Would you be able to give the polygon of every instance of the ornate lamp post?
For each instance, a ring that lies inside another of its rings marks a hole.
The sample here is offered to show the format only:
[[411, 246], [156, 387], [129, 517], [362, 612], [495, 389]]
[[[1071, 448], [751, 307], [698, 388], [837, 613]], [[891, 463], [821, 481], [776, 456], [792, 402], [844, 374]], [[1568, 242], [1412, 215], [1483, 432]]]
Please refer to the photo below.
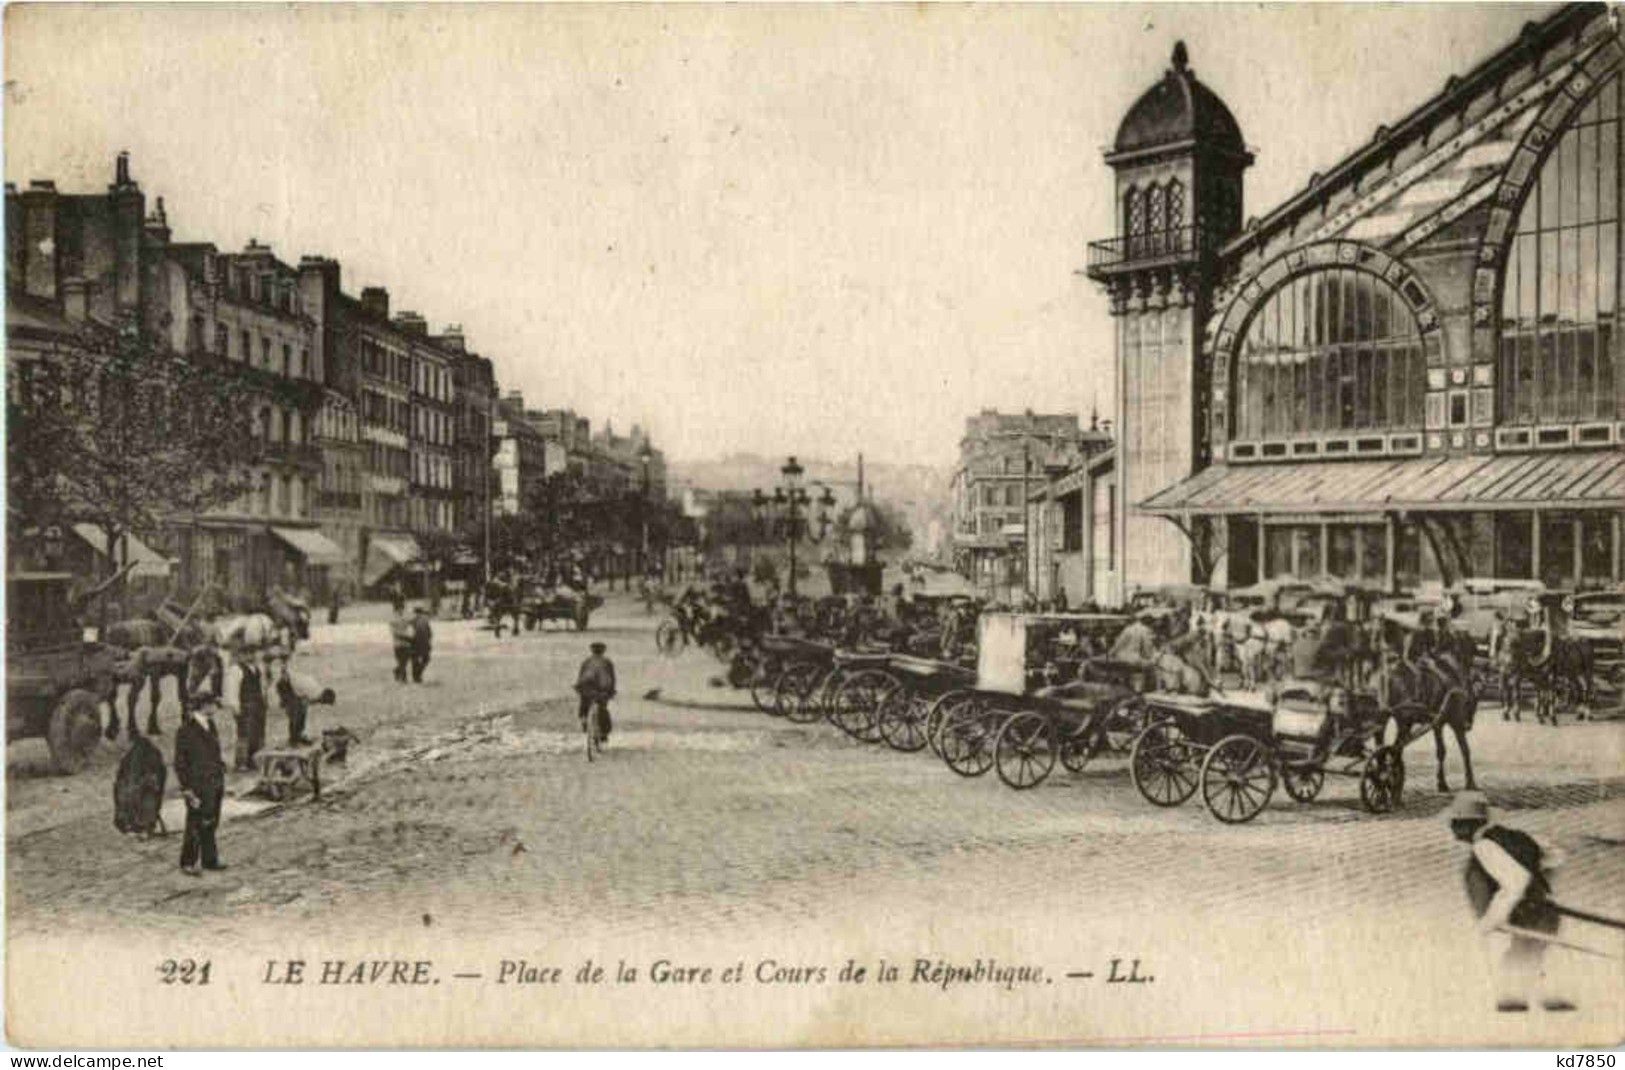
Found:
[[[804, 470], [792, 455], [781, 469], [783, 483], [775, 488], [771, 498], [758, 489], [753, 496], [753, 512], [765, 517], [771, 509], [784, 511], [784, 529], [789, 547], [789, 570], [788, 592], [793, 599], [797, 594], [797, 543], [804, 536], [813, 544], [823, 540], [831, 524], [830, 512], [836, 503], [832, 492], [825, 486], [820, 496], [814, 499], [802, 485]], [[815, 505], [819, 508], [814, 518], [804, 518], [801, 510]]]
[[640, 541], [639, 564], [640, 570], [646, 575], [648, 571], [649, 537], [648, 515], [650, 491], [650, 465], [653, 458], [653, 452], [645, 438], [637, 455], [641, 465], [642, 479], [642, 492], [640, 498], [639, 516], [640, 522]]

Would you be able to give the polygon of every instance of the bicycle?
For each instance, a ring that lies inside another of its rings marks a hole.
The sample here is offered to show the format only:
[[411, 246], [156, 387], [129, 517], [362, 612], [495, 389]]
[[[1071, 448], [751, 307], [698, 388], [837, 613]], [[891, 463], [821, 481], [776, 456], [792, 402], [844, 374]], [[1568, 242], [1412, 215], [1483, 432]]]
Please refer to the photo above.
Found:
[[586, 744], [586, 756], [589, 763], [595, 761], [595, 755], [601, 753], [608, 734], [605, 727], [609, 720], [608, 703], [610, 695], [599, 698], [594, 698], [589, 705], [585, 716], [581, 718]]

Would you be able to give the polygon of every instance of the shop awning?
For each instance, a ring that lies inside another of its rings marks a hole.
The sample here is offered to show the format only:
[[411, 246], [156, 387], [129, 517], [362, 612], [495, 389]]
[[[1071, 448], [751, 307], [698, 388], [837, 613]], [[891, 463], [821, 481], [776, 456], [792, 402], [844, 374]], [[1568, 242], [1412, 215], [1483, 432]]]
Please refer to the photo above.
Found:
[[[130, 574], [132, 578], [149, 577], [165, 577], [170, 575], [170, 560], [146, 545], [133, 535], [127, 535], [128, 559], [134, 566]], [[80, 523], [72, 526], [76, 535], [103, 557], [108, 557], [105, 533], [94, 524]]]
[[1492, 511], [1618, 507], [1625, 494], [1625, 452], [1603, 451], [1274, 464], [1215, 465], [1146, 499], [1137, 507], [1143, 512], [1175, 516], [1185, 515], [1479, 510]]
[[344, 563], [345, 557], [342, 549], [318, 530], [289, 528], [272, 526], [269, 530], [280, 540], [305, 557], [310, 565], [336, 565]]
[[371, 586], [396, 567], [410, 565], [419, 560], [420, 552], [417, 542], [410, 536], [374, 535], [370, 541], [363, 576], [363, 585]]

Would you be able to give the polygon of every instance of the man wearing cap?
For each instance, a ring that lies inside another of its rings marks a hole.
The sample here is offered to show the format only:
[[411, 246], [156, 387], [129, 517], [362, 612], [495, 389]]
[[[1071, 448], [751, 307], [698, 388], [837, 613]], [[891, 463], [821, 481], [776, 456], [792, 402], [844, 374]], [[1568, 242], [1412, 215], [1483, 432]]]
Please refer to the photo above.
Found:
[[411, 626], [412, 630], [410, 654], [412, 679], [414, 683], [421, 683], [424, 671], [430, 659], [432, 644], [432, 629], [426, 608], [420, 605], [415, 607]]
[[602, 642], [593, 642], [590, 646], [590, 655], [581, 663], [575, 688], [579, 696], [578, 716], [584, 731], [590, 711], [597, 710], [601, 729], [601, 741], [607, 741], [612, 726], [607, 703], [616, 694], [617, 686], [615, 666], [606, 655], [606, 645]]
[[[1556, 935], [1562, 920], [1551, 902], [1549, 871], [1560, 863], [1560, 852], [1542, 847], [1530, 834], [1492, 822], [1487, 799], [1475, 790], [1457, 794], [1447, 815], [1454, 838], [1472, 848], [1465, 872], [1466, 889], [1479, 934], [1487, 940], [1491, 954], [1497, 954], [1497, 1011], [1513, 1013], [1528, 1010], [1531, 991], [1544, 988], [1543, 959], [1549, 944], [1535, 934]], [[1542, 1004], [1547, 1011], [1573, 1011], [1574, 1003], [1546, 992]]]
[[215, 834], [220, 815], [225, 783], [225, 768], [219, 735], [213, 717], [219, 698], [210, 686], [206, 684], [198, 690], [177, 731], [172, 766], [186, 806], [186, 818], [179, 868], [188, 876], [201, 876], [200, 868], [214, 871], [226, 869], [218, 857]]

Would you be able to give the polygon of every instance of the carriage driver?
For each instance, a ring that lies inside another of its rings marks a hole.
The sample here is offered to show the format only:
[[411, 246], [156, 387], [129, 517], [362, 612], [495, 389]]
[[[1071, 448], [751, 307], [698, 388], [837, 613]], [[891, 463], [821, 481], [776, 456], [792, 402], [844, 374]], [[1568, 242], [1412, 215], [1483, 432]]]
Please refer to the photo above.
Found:
[[1510, 1013], [1528, 1011], [1530, 997], [1540, 994], [1545, 1011], [1573, 1011], [1576, 1005], [1550, 990], [1542, 966], [1549, 943], [1540, 937], [1556, 935], [1562, 919], [1551, 901], [1551, 871], [1561, 864], [1561, 851], [1543, 846], [1527, 833], [1492, 822], [1486, 798], [1477, 791], [1464, 791], [1456, 796], [1447, 815], [1453, 836], [1471, 849], [1464, 875], [1470, 907], [1477, 920], [1476, 928], [1496, 962], [1497, 1011]]
[[1468, 690], [1470, 686], [1467, 668], [1460, 664], [1455, 653], [1455, 636], [1450, 627], [1450, 619], [1453, 614], [1454, 602], [1447, 597], [1438, 608], [1424, 607], [1420, 610], [1420, 627], [1410, 636], [1406, 645], [1406, 658], [1413, 668], [1437, 681], [1440, 686], [1440, 695], [1454, 690]]

